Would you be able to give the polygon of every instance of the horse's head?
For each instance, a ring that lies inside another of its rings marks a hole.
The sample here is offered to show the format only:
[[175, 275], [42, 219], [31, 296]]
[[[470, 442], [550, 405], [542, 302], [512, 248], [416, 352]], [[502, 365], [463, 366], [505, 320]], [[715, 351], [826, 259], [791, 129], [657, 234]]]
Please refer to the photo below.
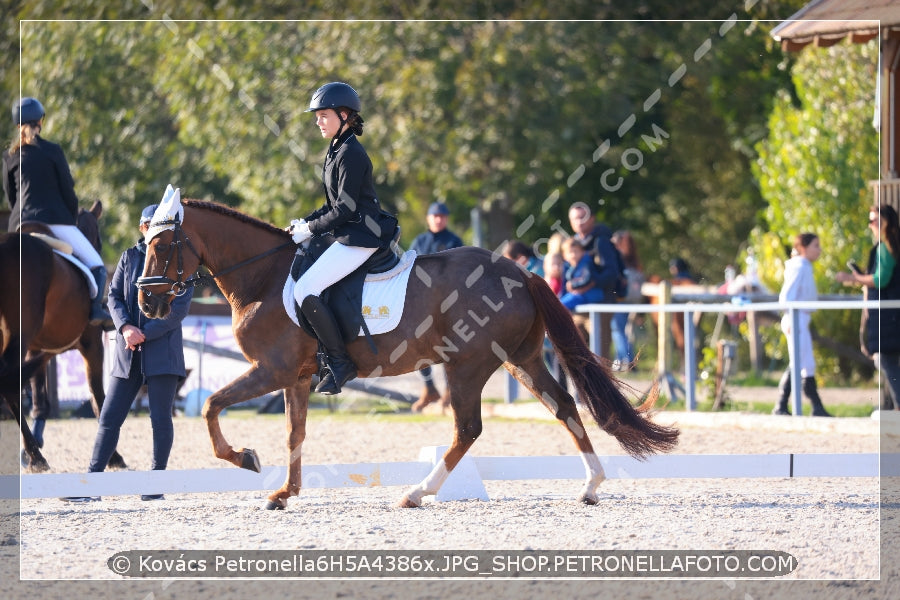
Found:
[[138, 278], [136, 284], [139, 290], [138, 303], [142, 313], [151, 318], [164, 318], [170, 313], [170, 304], [174, 298], [183, 294], [195, 283], [191, 274], [196, 273], [200, 266], [200, 259], [180, 225], [176, 224], [174, 230], [165, 231], [155, 236], [147, 243], [145, 263], [142, 276]]
[[171, 310], [170, 304], [175, 297], [184, 294], [190, 286], [196, 283], [193, 277], [189, 278], [184, 275], [196, 273], [201, 264], [201, 258], [191, 243], [182, 226], [184, 210], [180, 202], [180, 192], [169, 187], [150, 223], [150, 227], [145, 235], [146, 255], [142, 276], [136, 282], [139, 291], [138, 302], [141, 311], [150, 318], [165, 318]]

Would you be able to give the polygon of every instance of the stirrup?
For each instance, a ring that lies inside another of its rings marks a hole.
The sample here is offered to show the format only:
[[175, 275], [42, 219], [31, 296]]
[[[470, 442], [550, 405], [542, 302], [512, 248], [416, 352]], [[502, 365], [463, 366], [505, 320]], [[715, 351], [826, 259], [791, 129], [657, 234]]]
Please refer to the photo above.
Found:
[[316, 387], [314, 392], [324, 395], [335, 395], [341, 393], [341, 388], [338, 386], [331, 370], [329, 368], [323, 371], [325, 373]]

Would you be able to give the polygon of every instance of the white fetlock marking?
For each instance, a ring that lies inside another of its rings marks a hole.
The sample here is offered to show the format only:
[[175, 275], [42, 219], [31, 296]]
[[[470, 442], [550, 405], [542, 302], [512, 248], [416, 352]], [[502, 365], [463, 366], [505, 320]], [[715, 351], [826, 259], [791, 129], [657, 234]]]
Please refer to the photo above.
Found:
[[606, 479], [604, 470], [596, 454], [591, 453], [581, 453], [581, 457], [586, 469], [586, 481], [582, 490], [581, 496], [589, 499], [596, 500], [597, 496], [596, 491], [600, 484]]
[[446, 467], [444, 459], [442, 457], [436, 464], [427, 477], [419, 484], [411, 489], [407, 495], [408, 499], [419, 506], [424, 496], [436, 494], [448, 476], [449, 472]]

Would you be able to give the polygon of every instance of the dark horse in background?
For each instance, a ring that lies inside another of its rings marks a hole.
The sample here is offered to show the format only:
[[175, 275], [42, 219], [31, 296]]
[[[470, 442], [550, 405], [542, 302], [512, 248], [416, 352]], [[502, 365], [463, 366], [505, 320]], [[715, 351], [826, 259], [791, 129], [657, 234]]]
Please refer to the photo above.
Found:
[[[20, 400], [23, 383], [31, 384], [33, 401], [40, 410], [46, 410], [49, 401], [46, 386], [46, 367], [52, 356], [76, 348], [83, 356], [95, 416], [99, 416], [105, 397], [103, 386], [103, 329], [99, 326], [91, 325], [88, 319], [90, 303], [88, 284], [83, 274], [68, 261], [55, 254], [47, 243], [32, 235], [10, 233], [0, 235], [0, 395], [19, 422], [23, 437], [24, 451], [32, 471], [45, 471], [50, 468], [21, 412]], [[100, 249], [98, 220], [102, 212], [102, 204], [96, 200], [90, 210], [80, 210], [78, 217], [78, 226], [95, 248]], [[50, 233], [40, 224], [25, 223], [20, 229], [24, 232]], [[123, 469], [126, 463], [118, 453], [114, 453], [109, 466]]]
[[[677, 444], [678, 430], [653, 423], [646, 415], [656, 398], [654, 394], [636, 409], [624, 395], [619, 383], [588, 349], [574, 325], [571, 316], [542, 278], [532, 276], [511, 261], [483, 249], [466, 247], [416, 258], [409, 281], [402, 319], [396, 330], [372, 337], [377, 354], [362, 336], [347, 346], [362, 378], [410, 373], [426, 364], [445, 363], [455, 431], [450, 447], [425, 480], [407, 491], [398, 504], [404, 507], [420, 507], [423, 497], [435, 493], [482, 431], [481, 393], [490, 376], [502, 365], [552, 412], [569, 433], [586, 467], [586, 481], [578, 498], [589, 505], [598, 502], [596, 489], [606, 476], [593, 449], [572, 396], [559, 385], [543, 363], [542, 350], [545, 330], [579, 395], [601, 428], [616, 438], [628, 453], [637, 457], [671, 449]], [[231, 304], [234, 337], [251, 365], [247, 371], [207, 398], [203, 410], [215, 456], [238, 466], [260, 472], [260, 463], [253, 449], [234, 450], [221, 431], [218, 416], [224, 408], [284, 388], [289, 454], [288, 476], [283, 486], [268, 497], [267, 509], [282, 509], [301, 488], [301, 446], [304, 441], [311, 376], [317, 372], [316, 341], [289, 320], [282, 302], [282, 292], [295, 250], [288, 233], [216, 203], [187, 200], [183, 204], [183, 218], [149, 242], [139, 301], [143, 312], [152, 319], [167, 316], [171, 299], [199, 278], [189, 275], [205, 264]]]

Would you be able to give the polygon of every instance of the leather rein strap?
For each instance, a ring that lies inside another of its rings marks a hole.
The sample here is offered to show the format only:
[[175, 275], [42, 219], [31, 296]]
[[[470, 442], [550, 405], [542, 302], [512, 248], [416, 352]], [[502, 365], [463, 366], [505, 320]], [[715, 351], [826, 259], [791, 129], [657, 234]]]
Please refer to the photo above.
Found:
[[[188, 288], [204, 285], [208, 285], [216, 279], [254, 262], [269, 256], [292, 244], [292, 240], [272, 248], [258, 255], [249, 258], [221, 271], [217, 274], [213, 274], [208, 266], [204, 264], [199, 254], [181, 227], [179, 218], [156, 222], [152, 225], [174, 225], [174, 236], [172, 246], [167, 257], [163, 273], [167, 272], [174, 254], [177, 265], [176, 271], [178, 279], [174, 280], [164, 275], [139, 277], [136, 282], [136, 286], [146, 294], [153, 295], [146, 287], [154, 285], [169, 285], [170, 289], [164, 295], [184, 295]], [[183, 244], [197, 257], [199, 262], [198, 269], [192, 276], [184, 280], [183, 259]], [[210, 275], [202, 275], [199, 270], [201, 266], [210, 270]]]

